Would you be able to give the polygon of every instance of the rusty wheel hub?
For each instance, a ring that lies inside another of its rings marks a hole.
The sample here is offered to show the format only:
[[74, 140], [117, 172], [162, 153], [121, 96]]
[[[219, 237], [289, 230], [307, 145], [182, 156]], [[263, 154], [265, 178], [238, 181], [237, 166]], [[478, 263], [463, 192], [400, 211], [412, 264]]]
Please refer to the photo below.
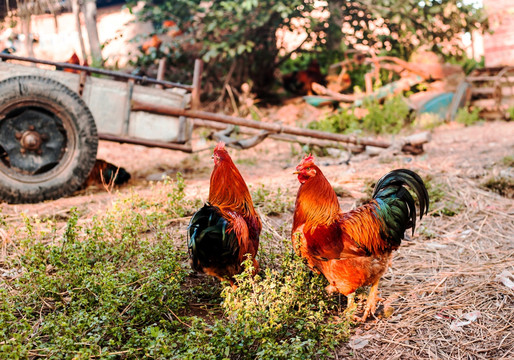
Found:
[[31, 125], [28, 130], [23, 133], [16, 133], [16, 138], [20, 140], [21, 147], [20, 152], [25, 153], [23, 152], [30, 151], [34, 151], [37, 153], [41, 153], [41, 146], [44, 138], [46, 138], [45, 134], [40, 134], [39, 132], [32, 130], [35, 128]]
[[60, 120], [52, 115], [45, 112], [33, 109], [29, 109], [6, 117], [0, 124], [0, 146], [4, 153], [1, 159], [5, 165], [11, 168], [20, 170], [24, 173], [36, 174], [48, 171], [56, 165], [61, 158], [66, 145], [66, 140], [63, 134]]

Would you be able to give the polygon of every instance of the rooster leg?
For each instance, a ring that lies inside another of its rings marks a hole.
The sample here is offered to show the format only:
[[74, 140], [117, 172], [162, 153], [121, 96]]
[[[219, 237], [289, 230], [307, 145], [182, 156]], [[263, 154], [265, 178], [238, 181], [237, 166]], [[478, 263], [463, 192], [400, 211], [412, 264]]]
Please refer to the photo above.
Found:
[[350, 294], [347, 297], [347, 309], [349, 310], [354, 307], [356, 306], [355, 299], [355, 292]]
[[347, 306], [344, 312], [346, 317], [350, 319], [353, 319], [353, 314], [357, 308], [357, 305], [355, 301], [355, 293], [350, 293], [352, 294], [347, 295]]
[[376, 305], [377, 301], [379, 301], [384, 300], [378, 297], [378, 288], [379, 280], [377, 280], [371, 287], [368, 297], [366, 305], [364, 314], [361, 318], [357, 318], [355, 319], [361, 322], [365, 322], [370, 313], [373, 315], [376, 309]]

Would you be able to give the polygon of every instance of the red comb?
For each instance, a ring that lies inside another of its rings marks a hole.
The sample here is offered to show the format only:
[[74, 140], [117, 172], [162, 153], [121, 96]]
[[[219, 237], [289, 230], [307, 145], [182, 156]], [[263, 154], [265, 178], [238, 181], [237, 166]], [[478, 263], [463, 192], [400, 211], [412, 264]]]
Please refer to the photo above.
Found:
[[222, 141], [220, 141], [216, 146], [214, 149], [214, 152], [218, 151], [225, 150], [225, 143]]
[[302, 162], [314, 162], [314, 156], [311, 155], [313, 154], [308, 154], [310, 155], [306, 155], [303, 159]]
[[311, 153], [310, 155], [304, 157], [301, 161], [296, 168], [298, 170], [309, 166], [314, 165], [314, 160], [315, 160]]

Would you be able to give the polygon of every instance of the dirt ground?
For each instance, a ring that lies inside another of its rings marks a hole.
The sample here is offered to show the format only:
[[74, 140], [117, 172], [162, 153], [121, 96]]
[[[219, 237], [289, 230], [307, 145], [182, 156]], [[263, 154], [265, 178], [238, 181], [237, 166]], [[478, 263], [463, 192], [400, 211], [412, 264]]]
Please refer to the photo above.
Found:
[[[395, 310], [389, 317], [381, 315], [355, 327], [350, 341], [334, 352], [334, 358], [373, 359], [514, 359], [514, 229], [514, 201], [482, 188], [481, 184], [490, 177], [502, 174], [513, 178], [513, 168], [502, 165], [502, 158], [514, 155], [514, 122], [484, 122], [467, 128], [459, 124], [446, 124], [433, 130], [432, 139], [425, 147], [425, 153], [417, 156], [387, 152], [373, 158], [365, 154], [353, 156], [347, 165], [344, 161], [348, 156], [319, 158], [318, 162], [332, 185], [345, 189], [345, 195], [341, 200], [343, 209], [351, 209], [364, 194], [365, 184], [398, 167], [413, 169], [424, 178], [430, 177], [433, 182], [444, 185], [446, 192], [439, 208], [433, 208], [429, 215], [420, 222], [412, 241], [404, 242], [393, 258], [393, 265], [384, 276], [379, 289], [385, 301], [384, 307]], [[8, 222], [20, 221], [20, 214], [56, 216], [74, 206], [87, 213], [103, 212], [117, 196], [132, 192], [142, 195], [151, 192], [150, 182], [166, 175], [173, 176], [179, 171], [185, 175], [188, 196], [205, 200], [208, 194], [209, 176], [212, 168], [211, 151], [214, 142], [207, 143], [198, 136], [193, 144], [196, 149], [207, 148], [195, 154], [187, 154], [174, 151], [106, 142], [100, 142], [98, 157], [125, 168], [133, 175], [129, 184], [109, 193], [99, 187], [82, 190], [72, 197], [33, 205], [0, 205], [2, 213]], [[253, 149], [243, 151], [229, 150], [251, 187], [283, 188], [293, 201], [299, 184], [292, 172], [301, 156], [299, 146], [268, 139]], [[455, 216], [440, 216], [443, 206], [454, 206]], [[293, 219], [291, 215], [271, 220], [267, 223], [287, 222]]]

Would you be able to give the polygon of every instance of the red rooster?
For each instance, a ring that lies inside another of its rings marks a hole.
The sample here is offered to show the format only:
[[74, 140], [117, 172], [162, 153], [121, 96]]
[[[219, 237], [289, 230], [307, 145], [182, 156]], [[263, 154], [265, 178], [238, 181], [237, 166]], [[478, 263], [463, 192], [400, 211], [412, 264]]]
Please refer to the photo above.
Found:
[[208, 202], [198, 211], [193, 215], [188, 228], [188, 249], [191, 265], [194, 270], [214, 276], [222, 280], [228, 280], [233, 287], [235, 286], [233, 276], [241, 272], [243, 268], [241, 264], [245, 259], [246, 253], [252, 257], [254, 269], [258, 271], [258, 264], [255, 258], [259, 243], [259, 237], [262, 227], [260, 219], [254, 208], [251, 196], [244, 180], [225, 148], [225, 143], [219, 142], [213, 151], [214, 167], [210, 180], [210, 188]]
[[159, 36], [155, 34], [147, 40], [140, 46], [141, 51], [145, 54], [149, 54], [149, 50], [152, 48], [157, 49], [161, 46], [162, 42], [162, 40], [158, 37]]
[[289, 74], [284, 75], [282, 79], [284, 88], [295, 94], [302, 95], [312, 95], [312, 84], [315, 82], [323, 85], [327, 84], [325, 78], [321, 72], [319, 63], [314, 58], [309, 64], [308, 68], [304, 70], [295, 71]]
[[314, 271], [322, 273], [330, 283], [327, 287], [327, 292], [338, 292], [348, 296], [348, 309], [354, 305], [354, 292], [357, 288], [372, 284], [363, 316], [359, 320], [364, 322], [370, 313], [374, 313], [378, 299], [378, 283], [391, 261], [392, 251], [398, 248], [404, 236], [405, 230], [411, 228], [414, 234], [416, 211], [414, 200], [404, 185], [408, 185], [416, 193], [420, 207], [420, 219], [428, 210], [429, 200], [427, 191], [421, 178], [414, 172], [404, 169], [394, 170], [382, 177], [376, 185], [371, 201], [354, 210], [343, 212], [340, 207], [336, 193], [319, 168], [315, 165], [313, 157], [309, 155], [303, 159], [295, 170], [301, 184], [297, 195], [292, 234], [293, 244], [301, 257], [306, 259], [310, 268]]
[[[80, 60], [77, 54], [74, 52], [69, 59], [64, 62], [66, 63], [76, 65], [81, 65], [80, 62]], [[64, 69], [58, 67], [57, 69], [60, 70], [62, 69], [63, 71], [73, 73], [80, 73], [80, 70], [72, 69], [68, 68], [64, 68]], [[84, 60], [83, 64], [82, 62], [82, 66], [88, 66], [88, 64], [87, 60]]]

